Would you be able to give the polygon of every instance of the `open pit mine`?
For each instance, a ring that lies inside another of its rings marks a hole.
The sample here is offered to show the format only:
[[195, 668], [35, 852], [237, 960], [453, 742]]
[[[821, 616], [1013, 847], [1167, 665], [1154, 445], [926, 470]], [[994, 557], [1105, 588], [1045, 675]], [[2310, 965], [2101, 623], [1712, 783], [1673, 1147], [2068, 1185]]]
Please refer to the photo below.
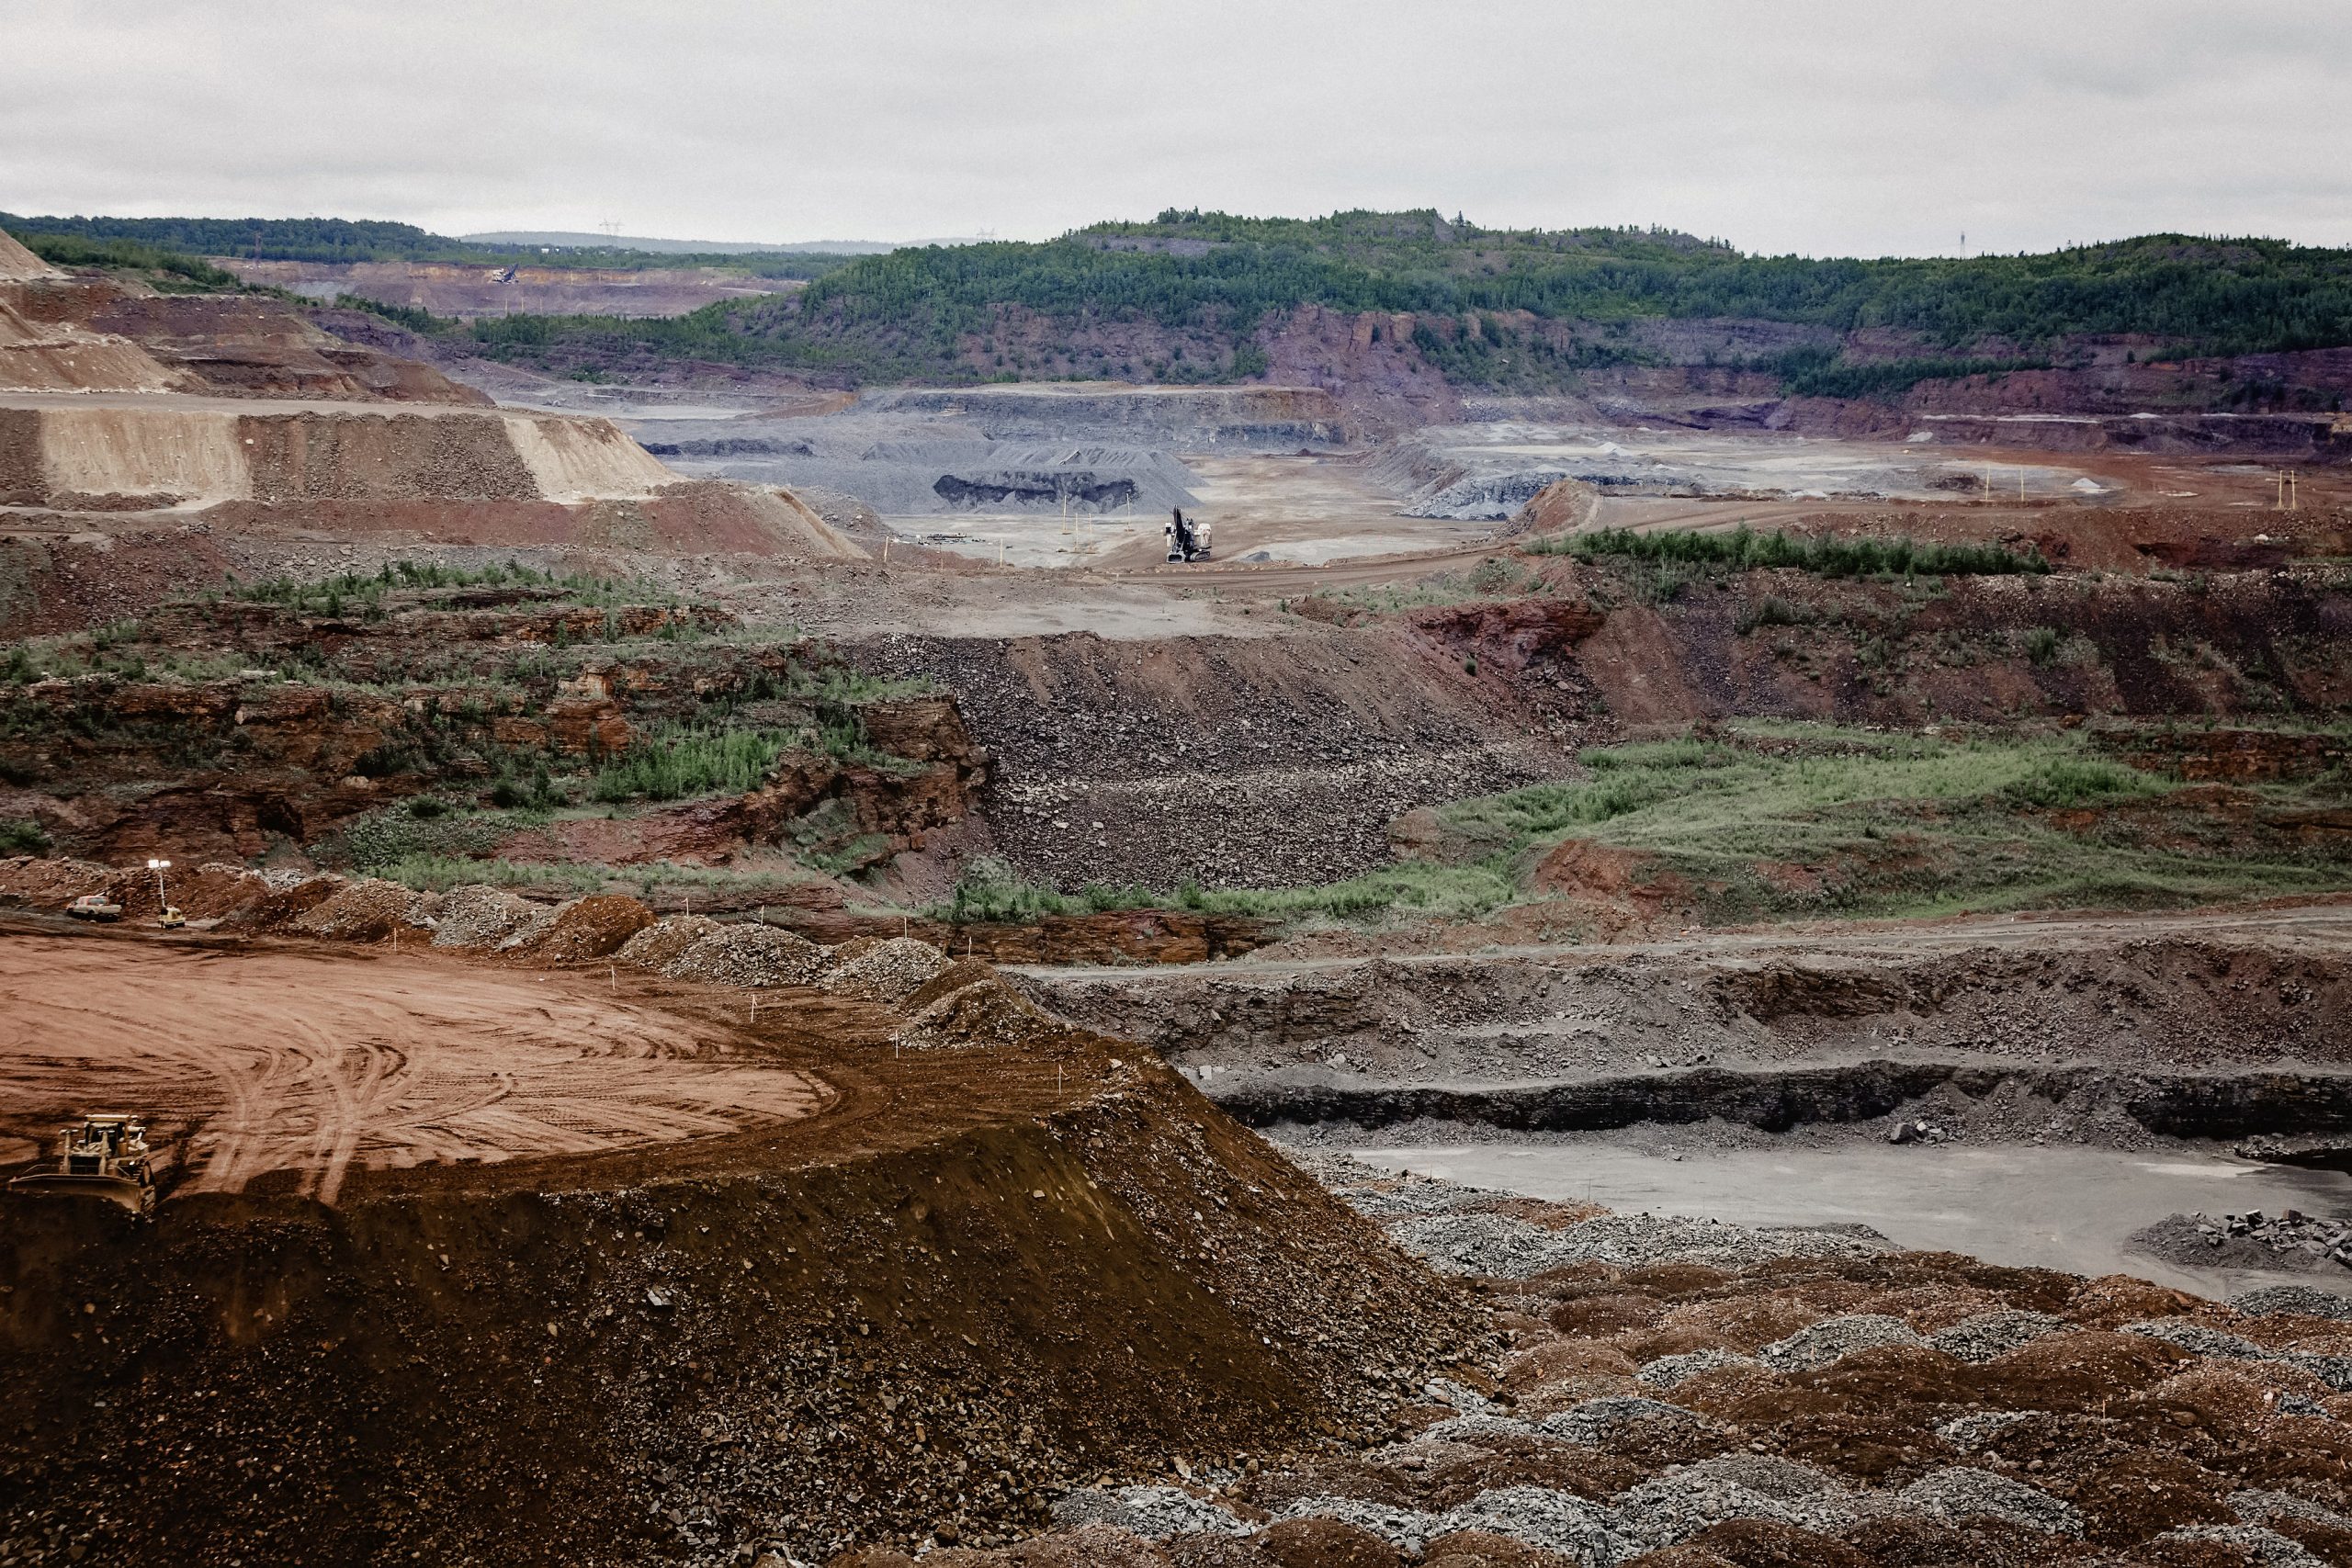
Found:
[[[1951, 1564], [2293, 1568], [2352, 1562], [2352, 482], [2334, 388], [2346, 347], [2277, 355], [2281, 408], [2222, 410], [2209, 369], [2134, 353], [1888, 392], [1790, 392], [1752, 357], [1822, 344], [1784, 323], [1641, 321], [1611, 358], [1558, 322], [1284, 308], [1233, 372], [974, 383], [991, 353], [1175, 364], [1133, 323], [1066, 328], [1004, 308], [940, 384], [864, 385], [740, 367], [497, 353], [482, 334], [252, 288], [55, 265], [0, 234], [0, 1564], [571, 1564], [640, 1568], [1758, 1568]], [[789, 312], [795, 290], [556, 268], [537, 282], [571, 310], [632, 296]], [[1481, 367], [1498, 344], [1574, 370], [1559, 387], [1505, 385]], [[317, 267], [253, 262], [247, 279], [318, 286]], [[446, 268], [466, 310], [505, 298]]]

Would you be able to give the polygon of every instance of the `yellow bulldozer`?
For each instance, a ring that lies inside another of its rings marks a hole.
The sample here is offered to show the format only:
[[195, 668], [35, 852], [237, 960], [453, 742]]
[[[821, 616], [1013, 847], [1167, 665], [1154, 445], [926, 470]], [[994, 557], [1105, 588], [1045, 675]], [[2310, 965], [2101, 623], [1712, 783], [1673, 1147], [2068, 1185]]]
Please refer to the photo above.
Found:
[[79, 1124], [62, 1128], [63, 1150], [57, 1168], [23, 1174], [9, 1181], [10, 1193], [39, 1196], [93, 1198], [115, 1203], [139, 1217], [152, 1216], [156, 1199], [152, 1156], [142, 1124], [126, 1114], [103, 1113], [85, 1115]]

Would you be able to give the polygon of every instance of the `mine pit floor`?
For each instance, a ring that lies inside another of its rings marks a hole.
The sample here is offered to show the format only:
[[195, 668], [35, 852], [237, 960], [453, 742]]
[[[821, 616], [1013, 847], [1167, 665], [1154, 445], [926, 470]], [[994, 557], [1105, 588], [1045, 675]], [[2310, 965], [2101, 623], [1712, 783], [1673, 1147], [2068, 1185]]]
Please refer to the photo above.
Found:
[[2218, 1299], [2268, 1282], [2352, 1283], [2344, 1274], [2177, 1267], [2126, 1245], [2132, 1234], [2175, 1213], [2300, 1210], [2335, 1214], [2352, 1208], [2352, 1177], [2182, 1150], [2150, 1153], [2031, 1145], [1869, 1145], [1728, 1150], [1697, 1147], [1668, 1153], [1580, 1140], [1552, 1144], [1354, 1148], [1365, 1163], [1556, 1201], [1587, 1200], [1621, 1213], [1650, 1212], [1758, 1225], [1866, 1224], [1909, 1249], [1962, 1252], [2005, 1266], [2046, 1268], [2091, 1276], [2123, 1272]]

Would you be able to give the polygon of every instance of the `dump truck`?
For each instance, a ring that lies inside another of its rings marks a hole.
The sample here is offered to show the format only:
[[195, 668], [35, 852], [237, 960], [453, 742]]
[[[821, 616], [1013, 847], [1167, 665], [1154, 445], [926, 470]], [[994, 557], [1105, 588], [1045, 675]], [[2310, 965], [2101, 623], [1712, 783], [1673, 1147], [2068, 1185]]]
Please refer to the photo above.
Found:
[[79, 897], [67, 907], [66, 913], [73, 919], [106, 922], [119, 920], [124, 912], [121, 905], [109, 899], [106, 894], [95, 893]]
[[1211, 558], [1211, 525], [1205, 522], [1186, 519], [1180, 509], [1171, 509], [1171, 521], [1163, 527], [1167, 544], [1166, 560], [1170, 563], [1186, 563]]
[[16, 1177], [9, 1184], [10, 1193], [39, 1197], [88, 1198], [112, 1202], [141, 1217], [152, 1216], [156, 1198], [151, 1155], [142, 1122], [121, 1113], [93, 1113], [62, 1129], [63, 1146], [60, 1162], [54, 1169], [35, 1171]]

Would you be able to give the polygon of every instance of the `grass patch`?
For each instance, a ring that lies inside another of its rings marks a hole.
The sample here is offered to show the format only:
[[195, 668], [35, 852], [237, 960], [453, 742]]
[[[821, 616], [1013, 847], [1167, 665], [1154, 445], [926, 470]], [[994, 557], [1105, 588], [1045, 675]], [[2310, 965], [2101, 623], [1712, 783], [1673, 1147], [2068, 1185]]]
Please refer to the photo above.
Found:
[[404, 559], [387, 563], [375, 574], [346, 572], [313, 581], [282, 578], [241, 583], [232, 574], [219, 597], [232, 601], [277, 604], [296, 614], [378, 619], [387, 613], [386, 599], [398, 594], [406, 607], [428, 607], [453, 603], [467, 590], [515, 590], [536, 601], [605, 609], [626, 605], [672, 605], [677, 596], [648, 581], [539, 570], [512, 560], [475, 570]]
[[778, 731], [755, 729], [712, 730], [695, 728], [673, 728], [636, 742], [621, 756], [599, 768], [589, 789], [592, 798], [607, 803], [643, 799], [669, 800], [718, 793], [745, 794], [762, 785], [778, 758], [792, 746], [793, 738]]
[[1204, 888], [1189, 882], [1166, 896], [1137, 886], [1091, 885], [1076, 894], [1066, 894], [1021, 877], [1001, 861], [985, 857], [967, 864], [949, 900], [926, 911], [931, 917], [955, 922], [1032, 922], [1046, 917], [1075, 917], [1127, 909], [1163, 909], [1287, 921], [1320, 918], [1363, 921], [1401, 911], [1431, 916], [1471, 916], [1485, 913], [1510, 899], [1515, 892], [1506, 874], [1493, 866], [1441, 866], [1409, 862], [1337, 883], [1274, 889]]
[[[1984, 739], [1897, 735], [1783, 724], [1737, 727], [1731, 737], [1601, 749], [1583, 754], [1591, 777], [1459, 803], [1440, 814], [1456, 834], [1523, 875], [1550, 846], [1572, 836], [1647, 854], [1658, 870], [1683, 877], [1711, 918], [1732, 919], [1825, 913], [1884, 916], [2073, 906], [2152, 906], [2321, 890], [2352, 884], [2352, 864], [2263, 831], [2188, 810], [2152, 829], [2137, 817], [2061, 824], [2047, 812], [2161, 801], [2177, 786], [2156, 775], [2086, 754], [2081, 736]], [[2278, 805], [2301, 803], [2297, 790], [2273, 785]]]
[[1620, 529], [1543, 536], [1521, 546], [1528, 553], [1566, 555], [1590, 562], [1632, 562], [1661, 568], [1708, 569], [1728, 571], [1793, 569], [1826, 577], [2046, 574], [2052, 569], [2038, 551], [2022, 554], [1992, 545], [1947, 545], [1902, 537], [1804, 536], [1751, 530], [1745, 524], [1727, 533], [1677, 531], [1644, 534]]

